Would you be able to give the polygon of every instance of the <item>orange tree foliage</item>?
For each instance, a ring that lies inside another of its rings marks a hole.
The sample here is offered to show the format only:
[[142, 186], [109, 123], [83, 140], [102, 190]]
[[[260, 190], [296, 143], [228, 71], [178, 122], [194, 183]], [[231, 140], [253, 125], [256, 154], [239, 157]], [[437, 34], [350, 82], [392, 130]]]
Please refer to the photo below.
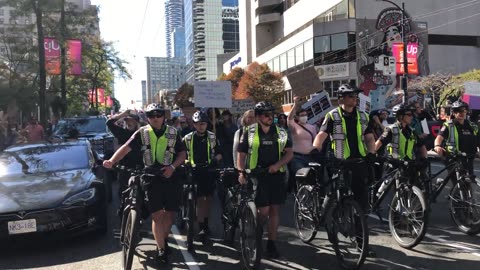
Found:
[[244, 69], [238, 68], [233, 69], [229, 74], [220, 77], [221, 80], [228, 80], [232, 82], [232, 97], [236, 99], [242, 99], [250, 97], [256, 102], [263, 101], [268, 101], [275, 105], [278, 108], [280, 108], [283, 100], [284, 92], [284, 85], [281, 74], [270, 71], [269, 67], [265, 64], [260, 64], [255, 61]]
[[175, 95], [174, 102], [177, 106], [183, 109], [185, 107], [192, 107], [195, 105], [188, 99], [193, 98], [194, 92], [194, 86], [187, 83], [184, 83], [177, 91]]

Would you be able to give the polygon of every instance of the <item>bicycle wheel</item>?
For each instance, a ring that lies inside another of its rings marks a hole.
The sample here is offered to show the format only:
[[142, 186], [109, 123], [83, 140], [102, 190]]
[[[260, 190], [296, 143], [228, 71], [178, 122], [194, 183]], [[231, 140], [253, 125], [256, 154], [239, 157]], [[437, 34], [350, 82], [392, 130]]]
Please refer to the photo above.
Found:
[[259, 267], [261, 260], [262, 246], [261, 239], [261, 235], [257, 227], [257, 222], [256, 207], [253, 202], [249, 202], [241, 211], [241, 229], [240, 238], [241, 252], [242, 260], [246, 269], [256, 269]]
[[470, 235], [477, 235], [480, 231], [480, 187], [476, 183], [472, 183], [465, 181], [459, 181], [453, 188], [450, 194], [450, 213], [451, 217], [461, 232]]
[[123, 240], [122, 245], [122, 264], [123, 270], [130, 270], [132, 266], [134, 254], [138, 239], [137, 231], [139, 230], [140, 220], [137, 213], [136, 209], [132, 209], [128, 212], [128, 216], [125, 224], [125, 228]]
[[343, 268], [348, 269], [357, 269], [362, 266], [368, 252], [368, 243], [369, 239], [367, 223], [364, 211], [357, 202], [352, 199], [344, 199], [343, 201], [334, 205], [328, 210], [327, 217], [327, 233], [335, 251], [336, 256]]
[[192, 196], [192, 198], [187, 200], [186, 211], [186, 212], [188, 219], [186, 223], [187, 235], [187, 248], [189, 251], [193, 250], [194, 229], [195, 213], [195, 201]]
[[315, 229], [315, 223], [313, 218], [315, 209], [314, 200], [315, 196], [312, 193], [312, 186], [304, 185], [297, 191], [296, 198], [294, 205], [294, 217], [297, 234], [303, 242], [308, 243], [312, 241], [315, 237], [317, 232]]
[[401, 189], [393, 198], [389, 208], [389, 225], [392, 236], [399, 246], [409, 249], [415, 247], [423, 238], [426, 232], [428, 221], [428, 217], [427, 204], [423, 193], [417, 186], [412, 186], [411, 189]]

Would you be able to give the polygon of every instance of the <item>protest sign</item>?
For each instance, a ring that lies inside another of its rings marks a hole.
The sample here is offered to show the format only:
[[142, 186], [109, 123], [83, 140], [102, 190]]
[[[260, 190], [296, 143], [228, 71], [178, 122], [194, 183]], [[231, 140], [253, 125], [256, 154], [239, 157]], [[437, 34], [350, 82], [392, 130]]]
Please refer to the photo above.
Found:
[[201, 107], [224, 108], [232, 108], [232, 100], [231, 81], [196, 81], [194, 84], [194, 93], [195, 107]]
[[314, 67], [310, 67], [287, 75], [288, 80], [292, 89], [292, 91], [296, 96], [303, 97], [316, 92], [323, 90], [323, 85], [319, 78], [317, 72]]
[[324, 91], [322, 91], [314, 96], [314, 97], [302, 105], [301, 108], [306, 110], [308, 114], [308, 123], [313, 125], [318, 121], [324, 117], [329, 111], [333, 109], [333, 107], [329, 98], [328, 94]]
[[359, 110], [362, 111], [367, 112], [365, 113], [370, 113], [371, 109], [371, 97], [369, 96], [367, 96], [362, 93], [360, 93], [359, 96], [359, 101], [360, 99], [359, 106]]
[[228, 110], [233, 114], [242, 114], [246, 111], [254, 108], [255, 104], [256, 103], [252, 100], [254, 99], [242, 99], [240, 100], [233, 100], [232, 103], [232, 107]]

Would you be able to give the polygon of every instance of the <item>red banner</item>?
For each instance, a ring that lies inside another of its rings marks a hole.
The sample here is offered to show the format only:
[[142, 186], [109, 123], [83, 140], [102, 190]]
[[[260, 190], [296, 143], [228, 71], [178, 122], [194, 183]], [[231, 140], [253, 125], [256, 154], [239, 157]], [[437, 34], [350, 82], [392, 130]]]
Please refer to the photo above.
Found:
[[45, 64], [46, 72], [51, 75], [59, 75], [61, 72], [61, 53], [60, 44], [55, 39], [51, 38], [45, 38], [44, 40], [45, 56]]
[[68, 40], [67, 43], [67, 50], [66, 52], [69, 65], [69, 70], [68, 74], [71, 75], [81, 75], [82, 73], [82, 54], [81, 56], [82, 48], [82, 44], [81, 40]]
[[[416, 43], [409, 43], [407, 47], [408, 70], [408, 73], [413, 75], [417, 75], [419, 74], [417, 57], [418, 53], [418, 44]], [[396, 61], [396, 69], [397, 75], [403, 75], [404, 73], [404, 69], [403, 64], [404, 60], [403, 55], [403, 50], [404, 46], [403, 43], [395, 43], [394, 42], [392, 52], [393, 50], [393, 56], [395, 57]]]
[[[56, 39], [52, 38], [44, 38], [45, 58], [45, 64], [46, 70], [49, 75], [61, 75], [61, 49], [60, 45]], [[82, 44], [80, 40], [67, 40], [66, 55], [69, 75], [82, 75], [82, 62], [81, 56]]]
[[[105, 101], [105, 96], [104, 94], [105, 92], [103, 88], [97, 88], [98, 102], [100, 105], [104, 103]], [[95, 91], [92, 89], [90, 89], [89, 92], [89, 102], [91, 103], [95, 103]]]

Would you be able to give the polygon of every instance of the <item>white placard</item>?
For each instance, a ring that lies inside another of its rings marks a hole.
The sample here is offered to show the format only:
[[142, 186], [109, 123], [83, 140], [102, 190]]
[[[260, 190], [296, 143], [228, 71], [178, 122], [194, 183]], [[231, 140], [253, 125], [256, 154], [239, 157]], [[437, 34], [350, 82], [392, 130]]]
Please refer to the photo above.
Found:
[[329, 111], [333, 109], [333, 107], [330, 100], [328, 95], [325, 91], [321, 91], [321, 92], [317, 94], [311, 99], [302, 105], [301, 108], [306, 110], [308, 114], [308, 123], [313, 125], [318, 121], [324, 117]]
[[428, 127], [427, 120], [425, 119], [421, 121], [421, 123], [422, 129], [424, 134], [430, 134], [429, 128]]
[[359, 96], [359, 110], [362, 111], [367, 112], [365, 113], [370, 113], [371, 109], [371, 97], [369, 96], [367, 96], [362, 93], [360, 93]]
[[232, 98], [231, 81], [196, 81], [194, 84], [194, 93], [195, 107], [201, 107], [224, 108], [232, 108]]
[[242, 114], [246, 111], [254, 108], [255, 104], [254, 100], [252, 99], [243, 99], [241, 100], [233, 100], [232, 102], [232, 106], [230, 110], [231, 113], [234, 114]]
[[480, 82], [470, 81], [464, 83], [464, 90], [465, 88], [464, 94], [470, 95], [471, 96], [480, 96]]

